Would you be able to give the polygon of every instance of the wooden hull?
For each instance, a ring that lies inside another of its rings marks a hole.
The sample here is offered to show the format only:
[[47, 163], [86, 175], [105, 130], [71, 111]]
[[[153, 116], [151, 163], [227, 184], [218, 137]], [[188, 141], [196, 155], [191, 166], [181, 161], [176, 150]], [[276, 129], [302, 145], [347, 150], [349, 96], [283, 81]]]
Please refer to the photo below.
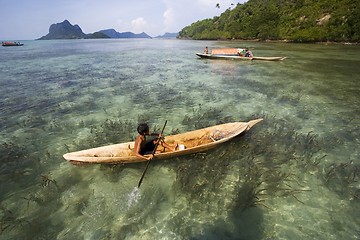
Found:
[[[163, 159], [201, 152], [214, 148], [223, 143], [247, 131], [257, 123], [264, 119], [260, 119], [252, 120], [248, 122], [240, 122], [228, 123], [197, 130], [175, 135], [166, 136], [165, 141], [169, 144], [183, 144], [187, 148], [183, 150], [178, 150], [173, 152], [168, 150], [164, 151], [163, 147], [158, 147], [159, 152], [155, 154], [154, 159]], [[69, 153], [62, 155], [66, 160], [76, 164], [77, 163], [106, 163], [111, 164], [128, 163], [141, 162], [146, 160], [138, 157], [133, 154], [134, 142], [125, 142], [127, 143], [116, 144]]]
[[218, 55], [208, 54], [196, 53], [196, 55], [202, 58], [213, 59], [218, 59], [237, 60], [254, 60], [273, 61], [281, 61], [285, 59], [287, 58], [285, 57], [259, 57], [255, 56], [251, 58], [252, 57], [244, 57], [236, 55]]
[[253, 60], [257, 60], [272, 61], [281, 61], [286, 59], [288, 57], [261, 57], [256, 56], [252, 57]]

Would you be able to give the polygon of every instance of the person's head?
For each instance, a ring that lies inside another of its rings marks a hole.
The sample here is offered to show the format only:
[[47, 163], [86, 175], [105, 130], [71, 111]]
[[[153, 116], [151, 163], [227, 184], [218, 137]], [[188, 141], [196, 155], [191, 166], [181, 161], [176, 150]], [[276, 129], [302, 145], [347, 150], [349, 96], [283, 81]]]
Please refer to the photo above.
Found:
[[139, 134], [144, 135], [148, 133], [149, 133], [149, 127], [146, 123], [142, 123], [138, 125], [137, 130]]

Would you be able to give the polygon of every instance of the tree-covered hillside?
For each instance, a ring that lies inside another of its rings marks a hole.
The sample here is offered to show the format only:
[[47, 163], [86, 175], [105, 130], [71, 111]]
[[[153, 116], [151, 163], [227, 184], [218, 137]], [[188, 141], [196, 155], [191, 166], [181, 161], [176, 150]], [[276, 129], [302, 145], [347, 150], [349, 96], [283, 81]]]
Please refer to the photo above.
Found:
[[192, 24], [182, 29], [179, 34], [179, 38], [204, 39], [240, 39], [285, 40], [303, 42], [330, 41], [349, 42], [359, 42], [360, 38], [360, 15], [359, 0], [250, 0], [243, 4], [239, 4], [233, 9], [228, 9], [219, 16], [212, 19], [206, 19]]

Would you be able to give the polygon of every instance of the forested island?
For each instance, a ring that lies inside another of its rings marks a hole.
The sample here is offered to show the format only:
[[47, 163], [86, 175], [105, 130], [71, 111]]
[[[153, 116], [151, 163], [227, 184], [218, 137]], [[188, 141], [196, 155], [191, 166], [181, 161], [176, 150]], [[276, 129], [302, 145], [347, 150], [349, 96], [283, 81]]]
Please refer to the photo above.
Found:
[[[194, 23], [182, 29], [179, 34], [179, 38], [184, 38], [200, 40], [240, 39], [245, 40], [280, 40], [296, 42], [359, 42], [360, 38], [360, 10], [358, 0], [250, 0], [245, 3], [230, 7], [219, 16]], [[219, 3], [215, 6], [220, 8]]]

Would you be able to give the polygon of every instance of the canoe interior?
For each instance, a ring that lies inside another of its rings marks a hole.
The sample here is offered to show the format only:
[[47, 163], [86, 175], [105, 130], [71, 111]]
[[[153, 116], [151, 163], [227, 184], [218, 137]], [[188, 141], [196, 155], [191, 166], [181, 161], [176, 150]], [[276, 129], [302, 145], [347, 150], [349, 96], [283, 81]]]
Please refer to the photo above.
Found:
[[[171, 145], [176, 144], [182, 144], [187, 148], [183, 150], [178, 150], [174, 152], [159, 146], [153, 159], [161, 159], [195, 153], [207, 150], [213, 148], [222, 143], [227, 141], [236, 136], [246, 131], [263, 119], [257, 119], [249, 122], [242, 122], [228, 123], [206, 128], [179, 134], [167, 136], [165, 138], [166, 143]], [[128, 163], [146, 161], [145, 159], [139, 158], [133, 154], [134, 142], [127, 142], [125, 143], [117, 144], [100, 147], [64, 154], [65, 159], [74, 163], [76, 162], [99, 163]]]

